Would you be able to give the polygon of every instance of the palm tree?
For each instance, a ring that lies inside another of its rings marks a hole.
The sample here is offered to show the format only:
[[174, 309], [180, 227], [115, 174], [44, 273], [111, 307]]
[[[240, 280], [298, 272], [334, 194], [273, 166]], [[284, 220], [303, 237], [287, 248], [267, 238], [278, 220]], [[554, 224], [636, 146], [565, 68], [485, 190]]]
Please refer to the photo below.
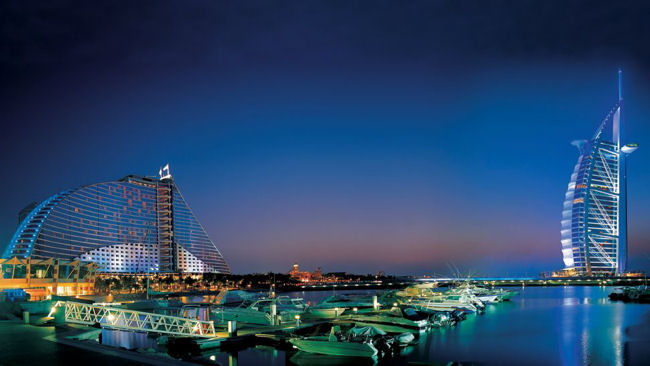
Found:
[[183, 281], [184, 282], [186, 286], [192, 287], [197, 281], [193, 278], [191, 276], [187, 276]]
[[108, 292], [108, 291], [110, 287], [110, 280], [106, 279], [100, 277], [96, 279], [94, 285], [94, 289], [97, 294], [102, 294]]

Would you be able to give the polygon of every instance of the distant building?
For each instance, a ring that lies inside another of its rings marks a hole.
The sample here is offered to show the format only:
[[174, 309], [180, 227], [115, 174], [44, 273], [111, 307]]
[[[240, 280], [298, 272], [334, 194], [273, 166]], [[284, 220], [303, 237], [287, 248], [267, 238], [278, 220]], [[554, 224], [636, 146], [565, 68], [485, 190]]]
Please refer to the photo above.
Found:
[[292, 269], [288, 272], [292, 279], [302, 282], [327, 282], [329, 283], [338, 281], [338, 278], [336, 276], [332, 276], [332, 274], [324, 275], [320, 266], [312, 273], [308, 271], [301, 271], [298, 263], [294, 263]]
[[4, 258], [37, 259], [53, 258], [67, 260], [78, 260], [95, 262], [101, 272], [129, 273], [144, 272], [177, 272], [200, 273], [205, 272], [230, 273], [230, 269], [218, 249], [210, 239], [185, 200], [172, 178], [167, 165], [160, 173], [159, 178], [130, 175], [118, 180], [88, 185], [55, 194], [34, 207], [25, 215], [3, 255]]
[[300, 271], [299, 266], [298, 262], [294, 263], [292, 268], [289, 272], [289, 275], [294, 279], [301, 282], [310, 282], [312, 277], [310, 272], [306, 271]]
[[563, 259], [565, 266], [564, 274], [595, 275], [621, 275], [626, 271], [627, 259], [627, 228], [626, 157], [638, 148], [637, 144], [622, 145], [621, 138], [623, 115], [623, 100], [621, 92], [621, 72], [619, 69], [619, 100], [601, 123], [592, 139], [572, 142], [581, 152], [569, 182], [563, 207], [561, 226], [561, 239]]
[[311, 278], [314, 281], [321, 281], [323, 278], [322, 270], [321, 267], [317, 267], [317, 269], [312, 273]]

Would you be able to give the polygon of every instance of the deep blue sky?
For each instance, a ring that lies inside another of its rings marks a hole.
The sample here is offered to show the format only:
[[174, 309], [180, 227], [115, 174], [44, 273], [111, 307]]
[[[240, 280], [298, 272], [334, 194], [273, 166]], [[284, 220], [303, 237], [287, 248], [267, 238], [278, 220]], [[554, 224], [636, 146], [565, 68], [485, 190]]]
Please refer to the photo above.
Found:
[[11, 1], [0, 3], [0, 109], [2, 117], [1, 150], [3, 202], [0, 206], [0, 240], [4, 246], [17, 226], [17, 212], [31, 201], [39, 201], [57, 191], [132, 174], [154, 174], [167, 161], [183, 194], [235, 272], [287, 271], [294, 260], [310, 270], [320, 265], [326, 271], [450, 274], [450, 267], [477, 274], [533, 274], [562, 267], [559, 236], [562, 199], [578, 153], [569, 141], [590, 136], [616, 100], [616, 69], [623, 67], [627, 117], [625, 135], [642, 146], [629, 160], [629, 239], [632, 268], [650, 270], [650, 171], [646, 168], [650, 159], [650, 47], [649, 6], [628, 2], [556, 1], [345, 1], [127, 1], [101, 5], [91, 2]]

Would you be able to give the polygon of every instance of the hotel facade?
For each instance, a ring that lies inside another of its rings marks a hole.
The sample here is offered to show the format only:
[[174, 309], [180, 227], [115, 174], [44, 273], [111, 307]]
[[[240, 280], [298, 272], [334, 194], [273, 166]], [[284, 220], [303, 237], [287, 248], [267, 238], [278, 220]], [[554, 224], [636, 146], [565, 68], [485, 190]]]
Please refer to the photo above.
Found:
[[621, 92], [621, 72], [619, 69], [619, 100], [601, 123], [591, 140], [572, 141], [580, 153], [568, 186], [563, 207], [561, 225], [561, 239], [563, 259], [566, 270], [582, 275], [622, 275], [627, 269], [627, 177], [626, 160], [628, 155], [638, 148], [637, 144], [622, 145], [621, 138], [623, 115], [623, 100]]
[[118, 180], [88, 185], [55, 194], [38, 204], [24, 217], [4, 253], [3, 258], [82, 260], [97, 263], [99, 272], [110, 273], [145, 273], [150, 272], [173, 273], [230, 273], [229, 266], [192, 211], [171, 177], [168, 164], [160, 173], [159, 178], [130, 175]]

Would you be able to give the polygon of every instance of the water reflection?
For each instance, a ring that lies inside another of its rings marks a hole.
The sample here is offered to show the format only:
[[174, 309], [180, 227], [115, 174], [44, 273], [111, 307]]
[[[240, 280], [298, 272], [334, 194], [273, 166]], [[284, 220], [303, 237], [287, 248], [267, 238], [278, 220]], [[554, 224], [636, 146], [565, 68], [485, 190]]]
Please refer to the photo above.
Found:
[[229, 353], [228, 358], [229, 362], [228, 363], [229, 366], [238, 366], [238, 353], [239, 352]]
[[595, 364], [618, 365], [626, 364], [625, 355], [625, 340], [624, 329], [638, 321], [643, 313], [648, 310], [639, 307], [635, 304], [612, 303], [606, 297], [612, 289], [601, 287], [577, 287], [565, 289], [561, 310], [562, 316], [562, 323], [559, 330], [562, 334], [562, 339], [560, 351], [562, 356], [561, 363], [565, 365], [586, 365]]
[[624, 350], [623, 339], [623, 306], [615, 306], [614, 311], [614, 328], [611, 332], [611, 337], [613, 341], [613, 351], [615, 363], [617, 366], [621, 366], [625, 363], [623, 359], [624, 355], [623, 348]]
[[156, 339], [143, 332], [130, 332], [107, 329], [103, 328], [101, 334], [99, 341], [104, 345], [132, 350], [135, 349], [148, 350], [158, 350]]

